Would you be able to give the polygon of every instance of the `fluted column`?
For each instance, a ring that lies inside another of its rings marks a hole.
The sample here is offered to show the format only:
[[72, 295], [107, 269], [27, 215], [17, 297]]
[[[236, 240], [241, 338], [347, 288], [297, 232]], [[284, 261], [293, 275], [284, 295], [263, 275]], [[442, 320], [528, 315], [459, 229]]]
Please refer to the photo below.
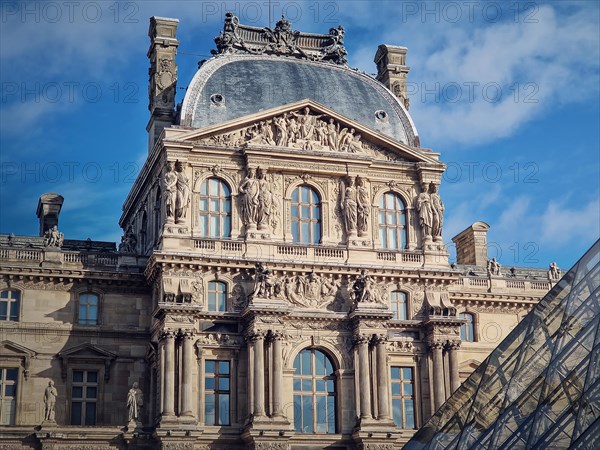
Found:
[[444, 386], [443, 361], [442, 357], [443, 345], [440, 341], [435, 341], [430, 343], [433, 359], [433, 380], [434, 402], [434, 406], [436, 410], [445, 402]]
[[371, 389], [369, 365], [369, 338], [365, 335], [359, 335], [356, 339], [356, 344], [358, 348], [359, 378], [360, 413], [360, 419], [372, 419], [371, 408]]
[[194, 364], [193, 357], [193, 342], [195, 337], [193, 331], [185, 331], [182, 335], [182, 340], [181, 344], [182, 348], [182, 379], [181, 402], [182, 416], [192, 417], [194, 416], [192, 403], [193, 393], [192, 389], [193, 385], [192, 374], [192, 369]]
[[378, 420], [390, 420], [389, 403], [389, 395], [388, 391], [389, 387], [388, 383], [387, 352], [386, 345], [387, 337], [384, 335], [380, 335], [375, 339], [376, 347], [377, 381], [378, 405]]
[[272, 336], [273, 341], [273, 366], [272, 364], [273, 372], [273, 411], [272, 413], [273, 417], [279, 417], [283, 416], [283, 365], [282, 342], [285, 337], [283, 333], [279, 332], [275, 332]]
[[460, 381], [458, 367], [458, 356], [457, 352], [460, 347], [460, 341], [449, 341], [446, 348], [448, 352], [450, 369], [450, 379], [451, 391], [450, 396], [460, 385]]
[[170, 330], [166, 330], [161, 334], [161, 339], [164, 343], [164, 355], [165, 361], [164, 368], [163, 391], [163, 395], [162, 416], [175, 416], [175, 333]]
[[255, 417], [262, 417], [265, 413], [265, 388], [264, 365], [264, 333], [260, 331], [252, 336], [254, 359], [254, 407], [253, 412]]

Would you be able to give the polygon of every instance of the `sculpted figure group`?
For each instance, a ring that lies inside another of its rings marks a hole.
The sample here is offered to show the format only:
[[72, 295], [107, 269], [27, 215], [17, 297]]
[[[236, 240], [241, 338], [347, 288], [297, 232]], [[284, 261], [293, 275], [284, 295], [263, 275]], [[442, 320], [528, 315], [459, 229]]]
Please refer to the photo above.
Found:
[[273, 205], [273, 194], [269, 183], [266, 178], [266, 170], [259, 168], [256, 171], [256, 176], [253, 169], [249, 168], [246, 177], [239, 187], [240, 198], [239, 202], [240, 208], [240, 215], [243, 223], [247, 230], [257, 229], [261, 231], [269, 229], [269, 222]]
[[442, 242], [442, 231], [444, 215], [444, 206], [437, 191], [437, 186], [432, 182], [428, 187], [424, 183], [422, 191], [416, 198], [416, 209], [419, 215], [422, 234], [424, 243], [433, 241], [438, 242]]
[[385, 303], [385, 300], [380, 290], [376, 285], [366, 269], [362, 269], [361, 274], [357, 276], [352, 285], [352, 300], [354, 304], [361, 303]]
[[340, 189], [340, 205], [346, 233], [350, 237], [357, 236], [362, 237], [367, 235], [370, 210], [369, 194], [367, 189], [364, 184], [364, 180], [360, 176], [356, 176], [356, 178], [348, 177], [346, 181], [346, 186]]
[[47, 230], [44, 234], [44, 246], [49, 247], [55, 247], [59, 248], [63, 246], [64, 240], [64, 234], [58, 230], [57, 226], [55, 225]]
[[174, 163], [168, 160], [167, 165], [167, 169], [163, 178], [163, 191], [165, 194], [165, 205], [167, 222], [172, 223], [184, 223], [187, 211], [190, 201], [190, 189], [189, 180], [184, 171], [184, 165], [179, 160]]

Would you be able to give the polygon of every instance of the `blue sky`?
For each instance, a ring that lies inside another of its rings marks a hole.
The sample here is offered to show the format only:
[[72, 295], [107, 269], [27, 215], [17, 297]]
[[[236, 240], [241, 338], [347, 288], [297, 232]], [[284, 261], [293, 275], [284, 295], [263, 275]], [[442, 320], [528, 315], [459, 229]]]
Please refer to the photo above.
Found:
[[[298, 30], [326, 33], [330, 27], [344, 24], [350, 65], [374, 74], [373, 56], [380, 43], [408, 46], [410, 110], [424, 146], [439, 151], [448, 167], [440, 191], [446, 206], [445, 242], [477, 219], [489, 223], [490, 256], [496, 256], [505, 265], [546, 267], [553, 260], [566, 270], [600, 236], [600, 10], [597, 1], [518, 2], [447, 2], [271, 1], [271, 16], [276, 19], [283, 11]], [[246, 25], [269, 26], [268, 1], [242, 2], [151, 1], [133, 2], [0, 2], [0, 232], [34, 236], [39, 231], [35, 211], [39, 194], [56, 191], [66, 197], [59, 225], [67, 238], [120, 241], [120, 208], [147, 153], [147, 138], [148, 20], [151, 15], [179, 18], [179, 102], [201, 59], [209, 57], [226, 11], [233, 10]]]

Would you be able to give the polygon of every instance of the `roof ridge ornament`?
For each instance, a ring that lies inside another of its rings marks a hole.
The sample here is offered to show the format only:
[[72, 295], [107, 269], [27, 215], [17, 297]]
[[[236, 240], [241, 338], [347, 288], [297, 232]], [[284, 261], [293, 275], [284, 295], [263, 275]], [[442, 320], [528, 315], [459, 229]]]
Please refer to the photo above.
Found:
[[347, 65], [346, 52], [344, 42], [345, 29], [341, 25], [336, 28], [330, 28], [329, 34], [320, 34], [306, 33], [292, 30], [292, 23], [282, 15], [281, 19], [277, 22], [274, 29], [268, 27], [260, 28], [240, 24], [239, 18], [231, 12], [226, 12], [223, 29], [214, 40], [218, 50], [211, 50], [211, 54], [215, 55], [237, 53], [235, 54], [246, 53], [258, 55], [266, 54], [291, 56], [314, 61], [325, 61], [341, 65]]

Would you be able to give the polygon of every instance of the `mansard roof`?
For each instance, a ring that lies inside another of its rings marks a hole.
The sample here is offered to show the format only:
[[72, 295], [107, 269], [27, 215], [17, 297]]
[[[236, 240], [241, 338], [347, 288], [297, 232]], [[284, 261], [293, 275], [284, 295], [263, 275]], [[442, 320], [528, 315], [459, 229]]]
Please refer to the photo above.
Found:
[[381, 83], [370, 76], [346, 65], [343, 27], [331, 28], [328, 34], [310, 34], [291, 30], [289, 22], [282, 19], [273, 30], [266, 28], [262, 29], [241, 25], [235, 16], [228, 14], [223, 32], [215, 40], [218, 50], [213, 52], [216, 56], [202, 63], [189, 86], [182, 105], [180, 124], [187, 127], [202, 128], [231, 120], [261, 111], [299, 101], [307, 98], [324, 105], [343, 115], [409, 146], [419, 147], [418, 133], [405, 107], [400, 100]]

